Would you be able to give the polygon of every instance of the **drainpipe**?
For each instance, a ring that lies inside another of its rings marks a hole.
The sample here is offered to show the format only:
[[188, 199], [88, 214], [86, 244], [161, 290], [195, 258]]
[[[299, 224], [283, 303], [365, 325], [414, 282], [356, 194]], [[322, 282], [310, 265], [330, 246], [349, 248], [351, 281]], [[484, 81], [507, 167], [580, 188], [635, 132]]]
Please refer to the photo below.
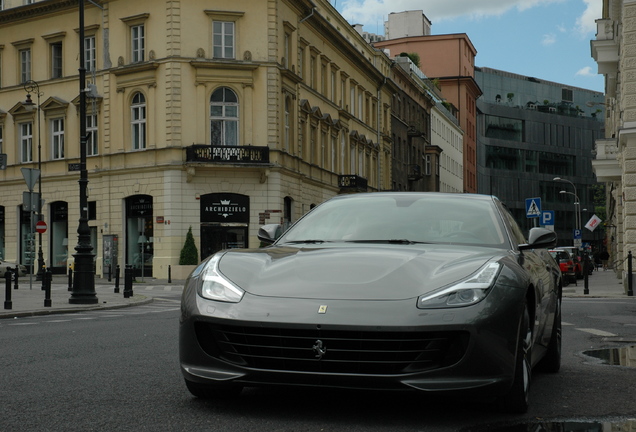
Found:
[[301, 24], [305, 21], [312, 17], [313, 16], [316, 9], [315, 5], [313, 8], [312, 6], [311, 13], [309, 15], [303, 18], [299, 21], [299, 24]]

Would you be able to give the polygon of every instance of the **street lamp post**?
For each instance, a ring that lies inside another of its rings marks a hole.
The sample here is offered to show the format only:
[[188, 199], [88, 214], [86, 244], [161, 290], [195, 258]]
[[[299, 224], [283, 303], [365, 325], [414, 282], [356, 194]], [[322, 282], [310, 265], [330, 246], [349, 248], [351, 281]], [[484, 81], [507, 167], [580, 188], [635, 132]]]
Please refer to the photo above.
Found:
[[[41, 159], [41, 132], [40, 117], [41, 103], [40, 99], [43, 94], [40, 90], [38, 83], [32, 80], [30, 80], [24, 83], [24, 88], [27, 93], [27, 98], [24, 104], [28, 109], [37, 108], [37, 114], [38, 146], [38, 170], [40, 174], [38, 177], [38, 200], [37, 204], [38, 222], [43, 220], [42, 213], [42, 182]], [[45, 264], [43, 255], [42, 242], [42, 233], [38, 233], [38, 269], [36, 277], [36, 280], [41, 281], [43, 277]], [[34, 107], [34, 104], [31, 98], [31, 92], [37, 95], [37, 107]]]
[[577, 193], [577, 189], [574, 183], [569, 180], [558, 177], [553, 178], [554, 181], [561, 181], [569, 183], [573, 187], [574, 193], [565, 191], [560, 191], [561, 194], [565, 193], [573, 195], [575, 198], [574, 207], [575, 205], [575, 229], [580, 232], [581, 228], [581, 205], [580, 200]]
[[80, 213], [78, 229], [78, 243], [75, 247], [77, 253], [73, 255], [75, 259], [75, 276], [72, 288], [72, 293], [69, 299], [69, 304], [97, 304], [98, 300], [95, 290], [95, 276], [93, 268], [93, 257], [90, 233], [90, 228], [88, 224], [88, 200], [87, 189], [88, 179], [86, 163], [87, 151], [86, 122], [86, 73], [84, 55], [84, 0], [79, 0], [79, 87], [80, 91], [79, 110], [80, 132], [80, 168], [79, 191], [79, 209]]
[[570, 192], [563, 190], [558, 193], [573, 195], [575, 198], [574, 207], [575, 205], [575, 229], [579, 231], [580, 233], [581, 227], [581, 222], [580, 205], [580, 201], [578, 195], [575, 193]]

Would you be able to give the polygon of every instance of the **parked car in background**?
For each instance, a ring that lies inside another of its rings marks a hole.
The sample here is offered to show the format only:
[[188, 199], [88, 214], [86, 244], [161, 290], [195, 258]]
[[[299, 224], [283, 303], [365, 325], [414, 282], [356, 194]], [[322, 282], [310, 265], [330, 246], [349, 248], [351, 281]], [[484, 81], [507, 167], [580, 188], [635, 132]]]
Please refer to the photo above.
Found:
[[240, 393], [243, 387], [266, 386], [295, 386], [461, 393], [498, 401], [504, 411], [526, 412], [533, 368], [555, 373], [560, 369], [562, 272], [547, 250], [556, 246], [557, 234], [544, 228], [532, 228], [526, 237], [502, 202], [489, 195], [399, 192], [378, 192], [337, 196], [315, 207], [283, 233], [280, 225], [264, 225], [257, 233], [265, 248], [221, 250], [197, 266], [186, 280], [182, 296], [179, 335], [180, 365], [187, 389], [196, 397], [211, 398]]
[[583, 279], [584, 275], [583, 266], [584, 265], [583, 258], [583, 252], [579, 248], [572, 246], [561, 246], [556, 249], [565, 250], [569, 252], [572, 257], [574, 262], [575, 268], [576, 279]]
[[570, 282], [577, 283], [577, 280], [575, 270], [575, 264], [573, 258], [569, 252], [569, 251], [562, 249], [553, 249], [549, 251], [552, 256], [559, 265], [563, 276], [563, 285], [567, 286]]
[[2, 260], [0, 260], [0, 277], [4, 277], [5, 273], [9, 270], [7, 269], [11, 268], [13, 272], [17, 265], [18, 268], [18, 276], [25, 276], [27, 273], [27, 267], [23, 265], [10, 262]]

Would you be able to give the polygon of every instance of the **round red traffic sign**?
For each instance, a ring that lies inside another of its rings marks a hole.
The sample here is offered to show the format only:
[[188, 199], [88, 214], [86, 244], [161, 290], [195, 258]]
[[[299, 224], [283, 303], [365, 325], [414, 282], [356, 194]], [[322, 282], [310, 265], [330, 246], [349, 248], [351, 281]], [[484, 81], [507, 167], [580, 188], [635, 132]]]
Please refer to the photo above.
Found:
[[47, 229], [47, 225], [45, 221], [38, 221], [36, 224], [36, 231], [39, 233], [45, 233]]

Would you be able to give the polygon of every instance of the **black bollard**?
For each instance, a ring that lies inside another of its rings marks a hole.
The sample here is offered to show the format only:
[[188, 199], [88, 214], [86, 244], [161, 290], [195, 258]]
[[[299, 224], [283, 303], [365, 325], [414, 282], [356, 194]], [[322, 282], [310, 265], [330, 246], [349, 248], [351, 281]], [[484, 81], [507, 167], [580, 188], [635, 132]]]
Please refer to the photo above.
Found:
[[16, 265], [16, 268], [13, 270], [15, 278], [13, 279], [15, 280], [14, 289], [16, 289], [16, 291], [19, 287], [19, 269]]
[[630, 250], [628, 253], [628, 290], [627, 295], [629, 296], [633, 296], [633, 282], [632, 278], [633, 274], [632, 269], [632, 253]]
[[6, 292], [4, 304], [4, 309], [12, 309], [11, 292], [11, 277], [12, 279], [11, 271], [6, 271], [4, 277], [5, 277], [6, 287]]
[[124, 298], [128, 298], [133, 296], [133, 287], [132, 289], [133, 281], [133, 270], [132, 265], [126, 265], [125, 272], [124, 290], [123, 295], [124, 293]]
[[120, 291], [119, 285], [120, 281], [120, 267], [118, 264], [116, 268], [115, 280], [115, 284], [114, 293], [119, 293]]
[[72, 291], [73, 283], [73, 272], [72, 267], [73, 266], [69, 265], [68, 274], [68, 291]]
[[583, 263], [584, 281], [584, 293], [585, 295], [589, 294], [589, 262], [588, 264], [589, 260], [586, 256]]
[[169, 264], [168, 269], [168, 283], [171, 283], [172, 282], [171, 277], [171, 267]]
[[43, 284], [45, 287], [45, 294], [44, 307], [52, 307], [51, 294], [52, 276], [52, 272], [50, 268], [47, 268], [43, 276]]
[[113, 264], [109, 265], [108, 272], [108, 282], [111, 282], [112, 278], [112, 265]]

